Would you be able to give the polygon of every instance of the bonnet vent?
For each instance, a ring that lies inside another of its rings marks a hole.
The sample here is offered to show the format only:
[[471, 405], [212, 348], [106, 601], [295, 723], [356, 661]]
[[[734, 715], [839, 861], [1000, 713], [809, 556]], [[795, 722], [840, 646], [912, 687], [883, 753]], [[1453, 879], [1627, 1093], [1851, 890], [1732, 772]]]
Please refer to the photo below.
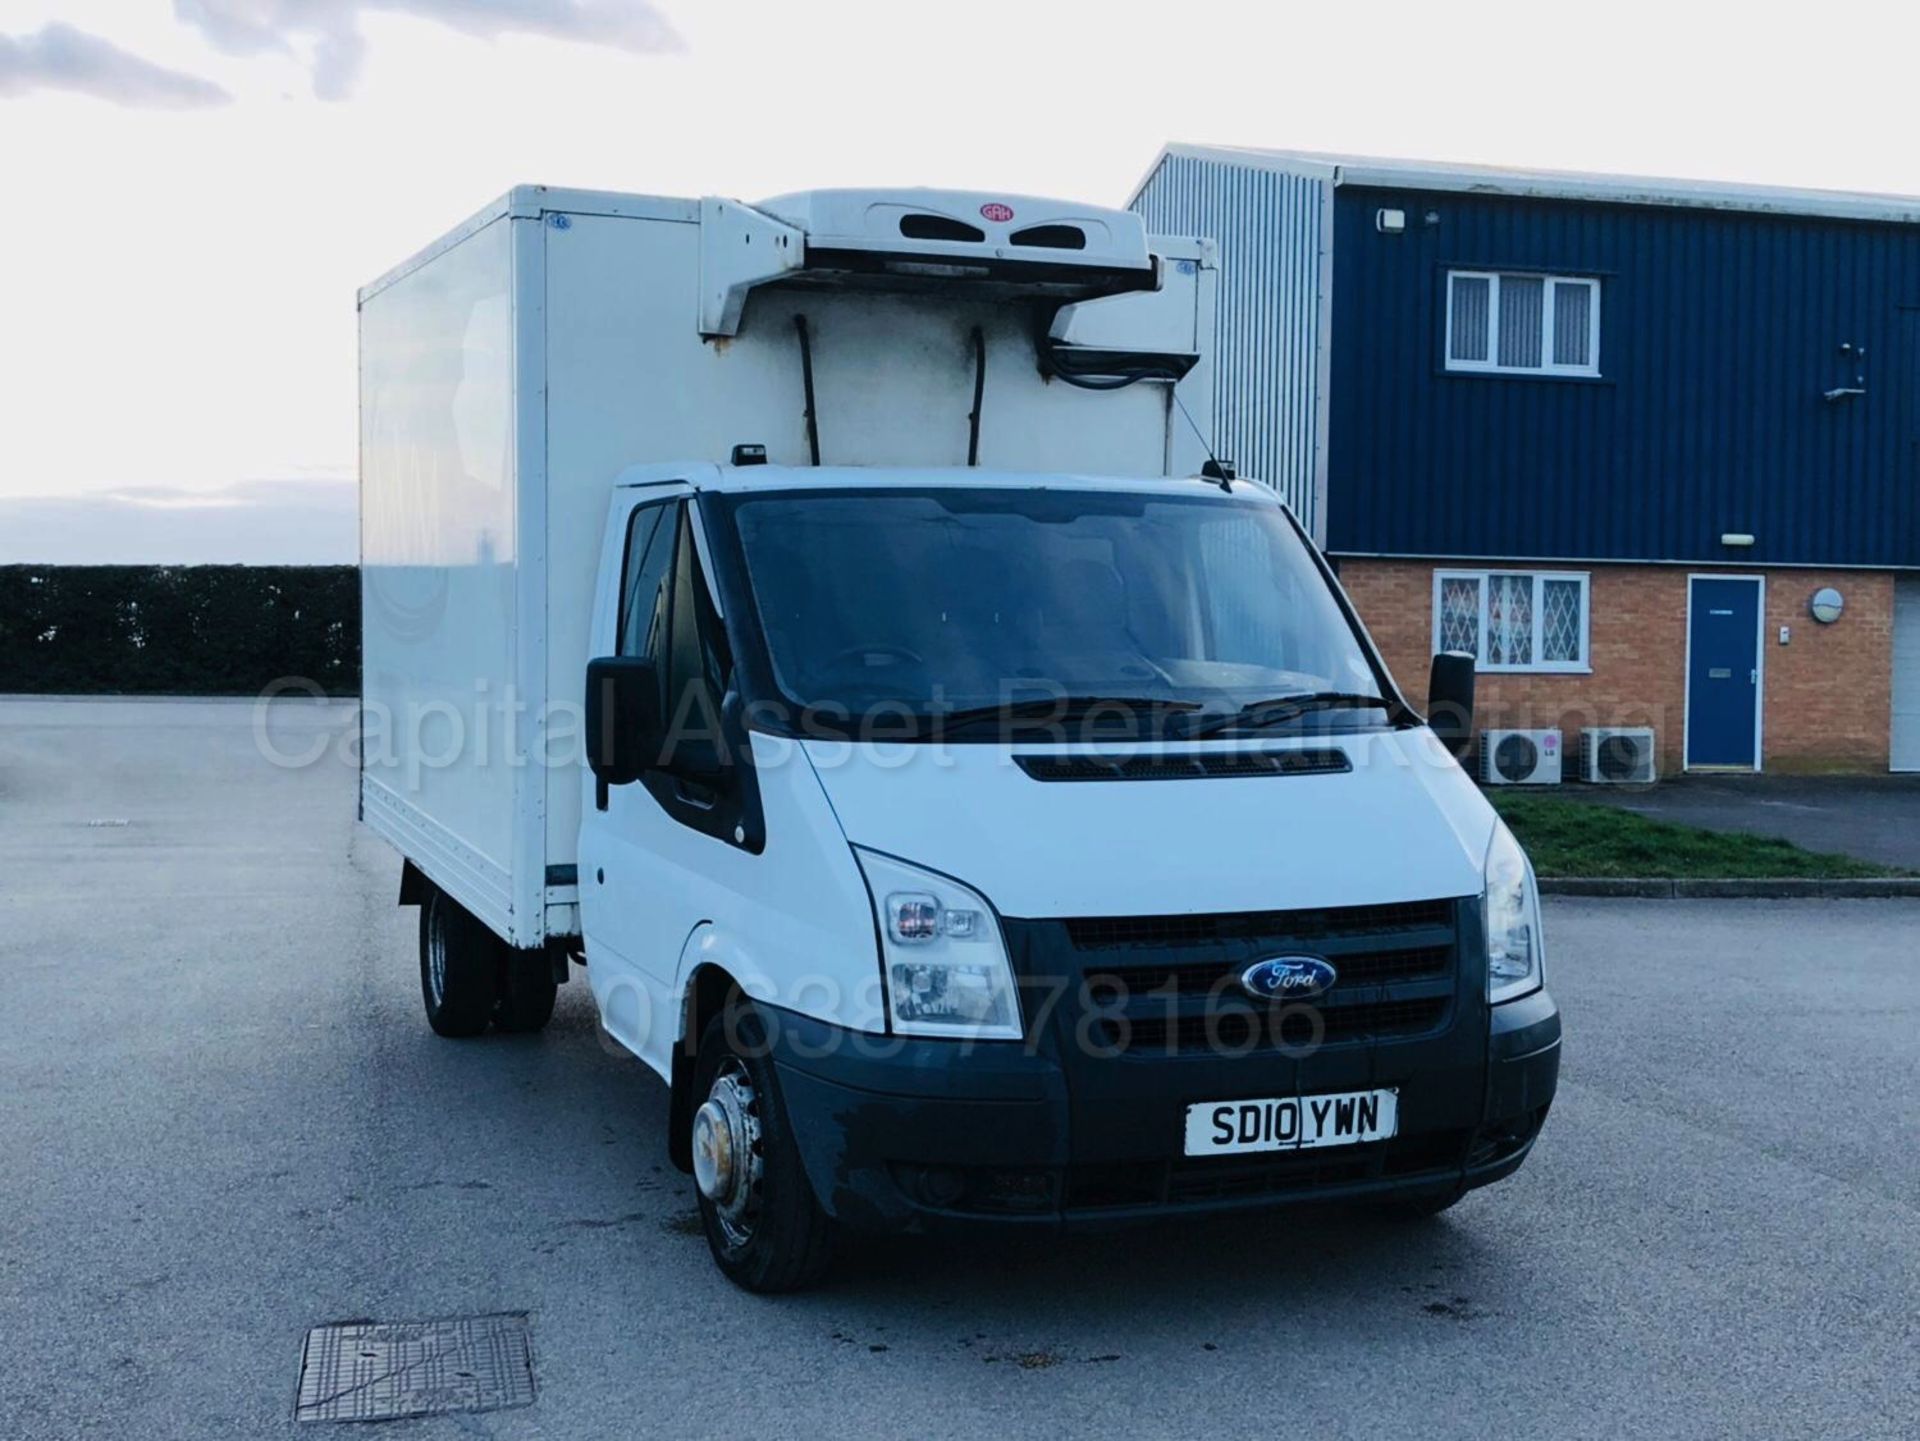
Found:
[[1179, 754], [1099, 755], [1018, 755], [1014, 761], [1034, 780], [1049, 782], [1180, 780], [1206, 778], [1248, 778], [1348, 773], [1353, 768], [1346, 754], [1336, 747], [1266, 751], [1210, 751]]

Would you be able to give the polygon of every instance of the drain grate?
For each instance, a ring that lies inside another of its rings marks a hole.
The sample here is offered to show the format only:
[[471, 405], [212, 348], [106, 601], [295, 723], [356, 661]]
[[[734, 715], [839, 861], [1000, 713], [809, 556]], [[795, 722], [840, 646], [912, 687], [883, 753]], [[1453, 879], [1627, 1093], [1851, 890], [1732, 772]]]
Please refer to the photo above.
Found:
[[297, 1421], [372, 1421], [448, 1413], [498, 1410], [530, 1405], [535, 1398], [529, 1328], [524, 1312], [409, 1323], [348, 1322], [317, 1327], [308, 1332], [303, 1353], [295, 1415]]

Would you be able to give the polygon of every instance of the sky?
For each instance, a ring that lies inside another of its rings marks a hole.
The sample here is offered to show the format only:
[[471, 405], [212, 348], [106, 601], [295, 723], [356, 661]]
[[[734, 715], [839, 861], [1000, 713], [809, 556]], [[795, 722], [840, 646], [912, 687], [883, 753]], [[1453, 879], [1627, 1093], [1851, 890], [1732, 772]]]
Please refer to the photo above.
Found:
[[355, 290], [517, 182], [745, 198], [828, 185], [931, 185], [1048, 194], [1119, 206], [1167, 140], [1920, 194], [1920, 147], [1911, 144], [1911, 68], [1920, 16], [1891, 6], [1412, 4], [938, 0], [0, 0], [0, 561], [346, 561], [354, 558]]

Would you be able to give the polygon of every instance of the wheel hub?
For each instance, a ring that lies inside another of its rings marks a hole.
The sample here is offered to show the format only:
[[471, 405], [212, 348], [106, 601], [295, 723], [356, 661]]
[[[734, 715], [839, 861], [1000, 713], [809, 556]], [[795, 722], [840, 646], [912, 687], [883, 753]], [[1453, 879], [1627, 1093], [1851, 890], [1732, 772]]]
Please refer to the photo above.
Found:
[[708, 1097], [693, 1116], [691, 1140], [694, 1175], [700, 1195], [711, 1205], [730, 1241], [740, 1244], [749, 1238], [758, 1208], [762, 1168], [759, 1121], [752, 1084], [743, 1071], [731, 1067], [715, 1078]]

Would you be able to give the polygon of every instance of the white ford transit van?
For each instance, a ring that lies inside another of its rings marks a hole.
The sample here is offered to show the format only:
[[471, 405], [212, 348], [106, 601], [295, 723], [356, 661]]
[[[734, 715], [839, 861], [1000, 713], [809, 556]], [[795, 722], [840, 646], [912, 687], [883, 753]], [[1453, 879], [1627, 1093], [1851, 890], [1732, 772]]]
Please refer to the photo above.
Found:
[[1210, 457], [1213, 257], [1206, 242], [1146, 236], [1133, 214], [1028, 198], [917, 191], [822, 191], [758, 204], [519, 189], [362, 294], [364, 725], [361, 814], [404, 855], [400, 900], [420, 906], [422, 996], [436, 1032], [536, 1031], [580, 965], [604, 1030], [671, 1085], [669, 1155], [690, 1173], [715, 1261], [742, 1286], [779, 1291], [817, 1279], [840, 1233], [1094, 1224], [1313, 1200], [1429, 1215], [1523, 1163], [1557, 1082], [1560, 1018], [1544, 987], [1539, 907], [1529, 862], [1453, 758], [1470, 731], [1471, 663], [1436, 657], [1426, 720], [1398, 690], [1322, 557], [1273, 493]]

